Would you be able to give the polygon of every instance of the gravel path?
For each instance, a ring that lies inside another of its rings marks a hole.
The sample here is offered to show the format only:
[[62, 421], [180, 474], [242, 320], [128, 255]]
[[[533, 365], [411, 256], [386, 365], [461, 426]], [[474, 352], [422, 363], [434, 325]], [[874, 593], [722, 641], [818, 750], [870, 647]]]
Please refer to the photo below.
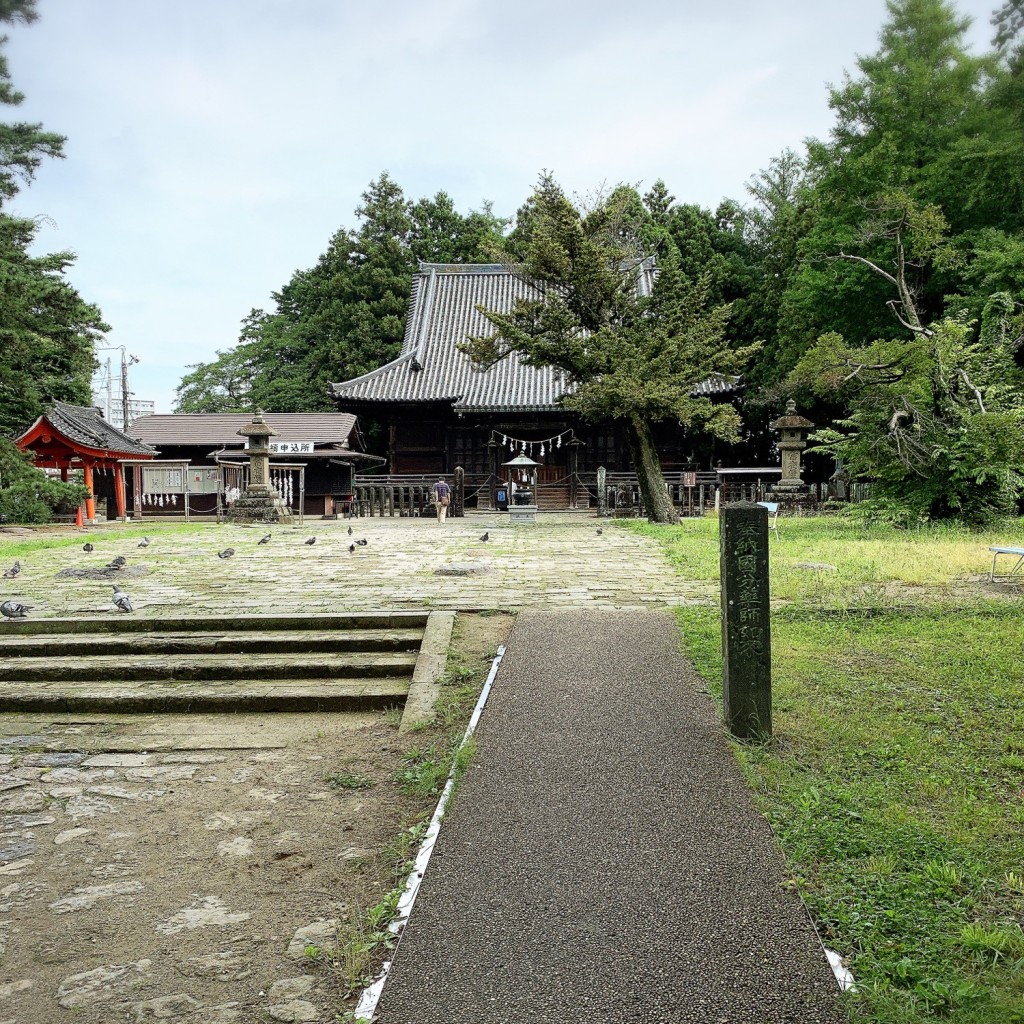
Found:
[[848, 1019], [837, 1003], [838, 988], [798, 898], [780, 888], [785, 869], [766, 823], [756, 811], [720, 728], [716, 711], [680, 652], [677, 626], [668, 614], [651, 612], [525, 612], [518, 620], [477, 735], [477, 753], [444, 827], [378, 1009], [380, 1024], [534, 1024], [658, 1022], [689, 1024], [838, 1024]]

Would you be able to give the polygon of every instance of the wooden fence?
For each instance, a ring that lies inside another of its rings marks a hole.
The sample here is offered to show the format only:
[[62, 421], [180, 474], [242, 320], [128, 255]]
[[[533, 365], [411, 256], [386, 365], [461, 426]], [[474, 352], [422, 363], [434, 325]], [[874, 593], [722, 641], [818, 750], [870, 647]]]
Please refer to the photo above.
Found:
[[[681, 473], [666, 474], [666, 486], [672, 502], [682, 516], [703, 516], [717, 506], [742, 501], [776, 501], [786, 507], [788, 514], [815, 514], [834, 506], [835, 492], [825, 483], [810, 484], [808, 491], [798, 496], [772, 492], [769, 481], [737, 482], [720, 482], [715, 472], [699, 472], [691, 476]], [[439, 475], [406, 475], [362, 474], [356, 476], [348, 514], [359, 516], [406, 517], [434, 515], [432, 488]], [[604, 476], [604, 494], [599, 493], [598, 473], [577, 473], [568, 488], [565, 477], [556, 482], [566, 497], [566, 510], [594, 510], [601, 514], [617, 516], [644, 516], [646, 512], [635, 473], [608, 472]], [[466, 509], [494, 510], [498, 481], [492, 476], [466, 474], [458, 488], [455, 474], [443, 474], [443, 478], [453, 487], [451, 515], [460, 517]], [[870, 484], [852, 483], [845, 500], [858, 503], [870, 496]]]

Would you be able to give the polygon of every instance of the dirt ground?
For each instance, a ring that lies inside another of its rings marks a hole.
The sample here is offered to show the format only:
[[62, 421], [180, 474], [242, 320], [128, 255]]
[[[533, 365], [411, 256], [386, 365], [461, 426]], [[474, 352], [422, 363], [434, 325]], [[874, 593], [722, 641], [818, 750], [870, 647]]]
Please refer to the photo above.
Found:
[[[308, 947], [328, 948], [349, 930], [356, 908], [374, 904], [392, 883], [386, 849], [405, 827], [433, 811], [434, 800], [404, 795], [397, 781], [409, 749], [429, 745], [431, 733], [398, 734], [398, 712], [369, 714], [297, 714], [164, 716], [0, 715], [0, 1024], [166, 1020], [199, 1024], [336, 1020], [344, 1008], [342, 972], [327, 959], [308, 956]], [[452, 651], [479, 684], [512, 625], [510, 615], [461, 615], [457, 622]], [[373, 780], [369, 788], [344, 788], [339, 772]]]

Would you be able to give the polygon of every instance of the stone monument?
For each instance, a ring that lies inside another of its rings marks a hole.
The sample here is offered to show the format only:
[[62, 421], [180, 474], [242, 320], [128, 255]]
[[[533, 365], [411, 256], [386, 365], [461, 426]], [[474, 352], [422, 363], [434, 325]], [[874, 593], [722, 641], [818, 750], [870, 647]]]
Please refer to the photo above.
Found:
[[724, 719], [730, 731], [739, 738], [765, 741], [772, 735], [770, 613], [768, 575], [768, 511], [763, 505], [741, 502], [722, 506], [720, 518], [720, 557], [722, 630]]
[[257, 409], [251, 422], [236, 433], [246, 438], [248, 443], [247, 452], [249, 459], [249, 482], [244, 493], [233, 503], [228, 512], [228, 519], [234, 523], [275, 523], [292, 518], [291, 509], [286, 506], [270, 483], [270, 457], [269, 438], [277, 433], [265, 421], [262, 410]]
[[797, 414], [795, 401], [788, 400], [785, 414], [769, 424], [770, 428], [780, 433], [778, 446], [782, 453], [782, 478], [774, 487], [775, 491], [792, 492], [800, 492], [808, 490], [801, 477], [801, 453], [807, 446], [806, 437], [815, 426], [812, 422]]

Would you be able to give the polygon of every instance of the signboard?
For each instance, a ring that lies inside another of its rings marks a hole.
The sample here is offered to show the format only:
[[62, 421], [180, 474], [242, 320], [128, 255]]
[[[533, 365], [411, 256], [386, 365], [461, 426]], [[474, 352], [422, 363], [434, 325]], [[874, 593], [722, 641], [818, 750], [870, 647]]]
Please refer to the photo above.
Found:
[[275, 442], [271, 441], [268, 446], [271, 453], [282, 454], [287, 454], [312, 453], [315, 445], [311, 442], [283, 442]]
[[683, 478], [683, 485], [688, 488], [696, 487], [696, 472], [685, 472], [682, 474]]

